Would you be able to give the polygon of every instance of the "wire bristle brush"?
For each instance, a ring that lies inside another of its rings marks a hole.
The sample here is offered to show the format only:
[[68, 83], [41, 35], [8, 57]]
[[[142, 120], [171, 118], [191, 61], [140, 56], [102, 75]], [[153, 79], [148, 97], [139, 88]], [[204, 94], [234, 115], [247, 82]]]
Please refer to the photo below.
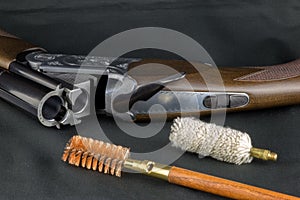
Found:
[[73, 136], [67, 144], [63, 153], [62, 160], [72, 165], [80, 166], [89, 169], [95, 170], [120, 177], [122, 168], [126, 168], [168, 181], [172, 183], [191, 188], [211, 193], [218, 195], [236, 199], [297, 199], [299, 198], [284, 194], [256, 187], [228, 180], [200, 173], [172, 166], [163, 165], [152, 161], [143, 160], [145, 161], [129, 159], [129, 148], [115, 145], [92, 139], [79, 136]]
[[216, 125], [211, 123], [207, 123], [195, 118], [189, 117], [179, 118], [175, 119], [173, 124], [171, 127], [171, 132], [169, 138], [173, 146], [181, 148], [182, 150], [191, 152], [199, 154], [200, 157], [206, 156], [210, 156], [218, 160], [236, 164], [250, 163], [254, 157], [265, 160], [271, 160], [275, 161], [277, 158], [277, 154], [265, 149], [261, 149], [252, 147], [251, 140], [248, 134], [237, 130]]

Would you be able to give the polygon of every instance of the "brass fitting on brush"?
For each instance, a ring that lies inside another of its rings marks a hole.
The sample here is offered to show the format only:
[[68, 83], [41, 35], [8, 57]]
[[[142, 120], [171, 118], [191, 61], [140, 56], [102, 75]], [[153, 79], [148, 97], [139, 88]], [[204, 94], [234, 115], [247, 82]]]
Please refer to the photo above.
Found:
[[147, 175], [165, 180], [168, 180], [168, 177], [171, 167], [167, 165], [165, 165], [151, 161], [145, 160], [142, 161], [138, 160], [130, 159], [126, 159], [124, 162], [124, 166], [125, 168], [140, 172]]
[[269, 151], [271, 150], [256, 148], [252, 147], [250, 150], [250, 152], [251, 156], [252, 156], [259, 159], [265, 160], [269, 160], [276, 161], [278, 156], [277, 155], [276, 153]]

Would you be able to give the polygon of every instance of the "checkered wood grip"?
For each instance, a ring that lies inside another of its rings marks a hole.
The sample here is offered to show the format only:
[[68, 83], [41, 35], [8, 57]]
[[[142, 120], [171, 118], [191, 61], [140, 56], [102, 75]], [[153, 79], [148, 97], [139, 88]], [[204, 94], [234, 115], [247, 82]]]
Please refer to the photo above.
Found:
[[266, 66], [262, 68], [262, 70], [252, 73], [243, 76], [235, 79], [235, 80], [240, 81], [271, 81], [282, 80], [296, 77], [300, 76], [300, 59], [298, 59], [291, 62], [270, 66]]

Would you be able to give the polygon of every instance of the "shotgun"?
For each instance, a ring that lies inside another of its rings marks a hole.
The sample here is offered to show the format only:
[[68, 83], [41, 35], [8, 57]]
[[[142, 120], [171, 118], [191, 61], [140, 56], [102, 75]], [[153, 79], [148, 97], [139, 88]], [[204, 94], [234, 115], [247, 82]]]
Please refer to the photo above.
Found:
[[[42, 124], [46, 126], [56, 126], [80, 123], [80, 119], [91, 114], [91, 107], [95, 107], [97, 113], [103, 113], [117, 116], [124, 119], [133, 119], [137, 121], [147, 120], [151, 117], [160, 118], [166, 115], [169, 120], [178, 116], [189, 115], [209, 114], [213, 112], [233, 112], [296, 104], [300, 104], [300, 86], [296, 83], [300, 82], [300, 59], [284, 64], [259, 67], [258, 66], [233, 68], [229, 67], [214, 68], [209, 65], [197, 62], [193, 63], [182, 60], [169, 60], [122, 58], [112, 58], [58, 54], [50, 54], [44, 49], [26, 42], [1, 30], [0, 32], [0, 96], [4, 99], [36, 115]], [[153, 70], [155, 64], [165, 65], [173, 69], [172, 72], [163, 72], [159, 70]], [[82, 81], [74, 83], [74, 76], [79, 74], [84, 75]], [[157, 104], [162, 105], [154, 110], [152, 106]], [[137, 70], [140, 66], [144, 66], [141, 70]]]

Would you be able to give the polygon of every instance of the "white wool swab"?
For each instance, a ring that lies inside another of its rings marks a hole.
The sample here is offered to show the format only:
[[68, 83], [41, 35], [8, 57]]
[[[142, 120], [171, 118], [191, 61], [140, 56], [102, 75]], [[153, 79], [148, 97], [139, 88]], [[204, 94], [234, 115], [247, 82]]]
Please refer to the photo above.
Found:
[[173, 124], [171, 127], [171, 132], [169, 138], [173, 146], [180, 148], [185, 151], [193, 152], [199, 154], [199, 156], [210, 156], [218, 160], [236, 164], [250, 163], [254, 157], [266, 160], [277, 160], [277, 154], [264, 149], [253, 148], [251, 143], [251, 139], [248, 134], [237, 130], [216, 125], [211, 123], [207, 123], [197, 119], [189, 117], [184, 118], [179, 118], [175, 119]]

